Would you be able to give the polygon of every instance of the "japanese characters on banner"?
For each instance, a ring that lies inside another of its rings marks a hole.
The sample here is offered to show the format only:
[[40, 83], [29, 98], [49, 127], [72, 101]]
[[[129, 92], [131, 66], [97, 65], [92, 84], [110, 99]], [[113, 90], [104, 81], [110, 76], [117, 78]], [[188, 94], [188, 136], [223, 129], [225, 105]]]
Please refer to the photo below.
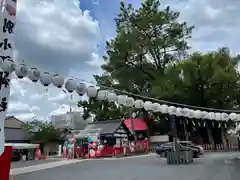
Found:
[[[14, 32], [14, 28], [16, 20], [16, 0], [0, 0], [0, 10], [1, 8], [0, 17], [0, 26], [1, 24], [0, 31], [0, 62], [2, 63], [6, 60], [13, 60], [13, 50]], [[2, 69], [0, 71], [0, 156], [4, 151], [4, 145], [5, 141], [4, 130], [4, 123], [6, 115], [8, 103], [8, 101], [10, 94], [10, 78], [9, 73], [4, 73]]]

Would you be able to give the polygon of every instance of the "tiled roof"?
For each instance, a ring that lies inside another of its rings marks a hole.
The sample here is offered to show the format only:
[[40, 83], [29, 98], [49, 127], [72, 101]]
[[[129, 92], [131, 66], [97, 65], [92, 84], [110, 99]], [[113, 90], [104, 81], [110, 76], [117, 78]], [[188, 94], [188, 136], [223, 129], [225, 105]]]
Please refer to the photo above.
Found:
[[19, 120], [19, 119], [12, 115], [10, 116], [6, 116], [5, 120], [8, 120], [14, 118], [14, 119], [19, 121], [22, 122], [24, 121]]
[[111, 121], [103, 121], [91, 123], [89, 123], [85, 129], [85, 130], [90, 129], [88, 130], [93, 129], [99, 129], [99, 133], [112, 133], [120, 126], [121, 122], [120, 120], [113, 120]]

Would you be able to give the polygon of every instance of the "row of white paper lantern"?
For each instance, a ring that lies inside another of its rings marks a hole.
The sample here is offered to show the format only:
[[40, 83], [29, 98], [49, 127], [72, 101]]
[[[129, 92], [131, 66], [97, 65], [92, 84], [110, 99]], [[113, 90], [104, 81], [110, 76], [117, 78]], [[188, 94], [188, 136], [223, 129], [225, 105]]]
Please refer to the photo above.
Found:
[[[106, 90], [101, 90], [96, 94], [89, 94], [89, 90], [87, 95], [95, 97], [96, 96], [98, 100], [107, 100], [110, 102], [116, 102], [121, 105], [123, 105], [129, 107], [134, 107], [138, 109], [144, 108], [147, 111], [159, 112], [163, 114], [167, 114], [174, 115], [180, 117], [184, 117], [200, 119], [204, 119], [222, 121], [226, 121], [231, 120], [236, 121], [240, 121], [240, 115], [235, 113], [229, 113], [231, 114], [223, 113], [219, 113], [196, 110], [194, 110], [186, 108], [174, 107], [176, 106], [161, 105], [158, 103], [153, 103], [149, 101], [144, 102], [143, 100], [135, 100], [131, 97], [128, 97], [124, 95], [120, 95], [118, 96], [113, 92], [109, 92]], [[96, 90], [92, 92], [96, 93]], [[93, 88], [95, 87], [90, 87]]]
[[11, 73], [14, 71], [18, 78], [22, 79], [27, 76], [31, 81], [36, 82], [40, 81], [44, 86], [48, 86], [52, 84], [58, 88], [62, 88], [64, 84], [66, 90], [71, 93], [75, 91], [81, 96], [86, 93], [90, 97], [95, 97], [99, 100], [107, 100], [110, 102], [116, 102], [121, 105], [129, 107], [134, 107], [139, 109], [143, 108], [147, 111], [160, 112], [164, 114], [168, 114], [178, 116], [200, 119], [205, 119], [223, 121], [233, 120], [236, 121], [240, 121], [240, 115], [235, 113], [228, 114], [226, 113], [219, 113], [211, 112], [196, 110], [191, 109], [165, 105], [161, 105], [158, 103], [153, 103], [149, 101], [135, 100], [131, 97], [129, 97], [122, 95], [117, 96], [114, 92], [110, 92], [106, 90], [102, 90], [98, 91], [95, 86], [90, 86], [87, 88], [85, 84], [81, 83], [77, 84], [77, 82], [73, 79], [69, 79], [65, 82], [64, 78], [57, 74], [52, 75], [48, 72], [41, 73], [37, 68], [32, 68], [28, 69], [28, 68], [25, 64], [21, 64], [17, 66], [15, 64], [12, 60], [6, 60], [3, 62], [1, 62], [2, 71]]
[[1, 65], [2, 71], [11, 73], [14, 71], [16, 75], [19, 79], [21, 79], [27, 76], [31, 81], [35, 83], [39, 81], [46, 87], [52, 84], [58, 88], [62, 88], [64, 84], [66, 90], [70, 93], [71, 93], [74, 91], [76, 91], [80, 96], [84, 95], [86, 91], [86, 87], [84, 83], [81, 83], [77, 84], [77, 82], [73, 79], [69, 79], [65, 82], [65, 78], [57, 74], [53, 74], [53, 75], [48, 72], [41, 73], [39, 69], [35, 68], [31, 68], [29, 69], [25, 64], [21, 64], [17, 66], [16, 66], [12, 60], [6, 60], [8, 61], [1, 62]]

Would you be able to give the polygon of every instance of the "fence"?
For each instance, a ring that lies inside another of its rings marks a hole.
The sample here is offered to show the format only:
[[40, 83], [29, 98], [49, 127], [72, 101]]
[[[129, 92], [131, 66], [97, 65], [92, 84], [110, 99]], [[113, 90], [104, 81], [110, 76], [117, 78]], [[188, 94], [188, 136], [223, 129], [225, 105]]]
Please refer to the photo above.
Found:
[[239, 149], [238, 145], [229, 144], [225, 149], [223, 144], [210, 145], [212, 144], [205, 144], [201, 146], [203, 147], [203, 149], [208, 152], [212, 152], [216, 151], [216, 152], [231, 151], [239, 151]]
[[[203, 144], [202, 146], [204, 150], [204, 151], [209, 152], [220, 152], [235, 151], [239, 151], [239, 149], [238, 145], [229, 144], [225, 149], [223, 145], [224, 144], [218, 144], [214, 145], [208, 144]], [[149, 152], [155, 152], [155, 145], [150, 145], [149, 150]]]

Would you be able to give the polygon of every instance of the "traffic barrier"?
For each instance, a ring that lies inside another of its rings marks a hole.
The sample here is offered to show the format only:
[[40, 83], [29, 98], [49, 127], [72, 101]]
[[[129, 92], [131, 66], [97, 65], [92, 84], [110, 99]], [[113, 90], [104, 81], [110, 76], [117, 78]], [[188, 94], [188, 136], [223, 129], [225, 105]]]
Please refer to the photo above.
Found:
[[175, 152], [168, 152], [167, 155], [167, 163], [170, 164], [188, 164], [193, 162], [193, 156], [192, 151], [177, 151]]

